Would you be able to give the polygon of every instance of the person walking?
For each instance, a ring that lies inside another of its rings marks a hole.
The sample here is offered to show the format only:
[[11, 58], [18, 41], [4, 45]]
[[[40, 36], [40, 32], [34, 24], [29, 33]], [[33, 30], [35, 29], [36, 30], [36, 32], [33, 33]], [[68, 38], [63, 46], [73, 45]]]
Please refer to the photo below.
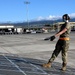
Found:
[[55, 49], [52, 54], [51, 58], [49, 59], [48, 63], [42, 64], [42, 66], [46, 68], [50, 68], [52, 63], [61, 51], [62, 59], [62, 66], [61, 70], [64, 71], [66, 70], [67, 60], [67, 52], [69, 48], [69, 40], [70, 40], [69, 36], [71, 29], [70, 23], [69, 22], [70, 18], [68, 14], [64, 14], [62, 17], [62, 18], [64, 22], [65, 23], [61, 25], [60, 30], [59, 32], [49, 38], [47, 38], [44, 40], [49, 40], [50, 38], [50, 41], [52, 41], [57, 37], [59, 36], [59, 38], [56, 44]]

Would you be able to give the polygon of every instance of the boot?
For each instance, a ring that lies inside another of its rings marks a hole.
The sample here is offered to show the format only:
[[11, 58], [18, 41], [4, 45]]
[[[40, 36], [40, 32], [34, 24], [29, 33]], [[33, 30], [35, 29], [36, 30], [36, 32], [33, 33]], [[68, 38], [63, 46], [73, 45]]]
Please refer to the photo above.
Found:
[[66, 63], [63, 63], [62, 66], [61, 70], [64, 71], [66, 71]]
[[51, 67], [51, 63], [49, 62], [47, 63], [42, 65], [42, 67], [49, 68]]

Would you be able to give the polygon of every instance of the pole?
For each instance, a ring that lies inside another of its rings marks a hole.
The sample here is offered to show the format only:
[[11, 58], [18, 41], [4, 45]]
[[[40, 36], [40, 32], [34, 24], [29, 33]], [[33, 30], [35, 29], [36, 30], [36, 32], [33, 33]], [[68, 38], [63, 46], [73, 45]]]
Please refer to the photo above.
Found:
[[26, 11], [27, 20], [28, 28], [29, 30], [29, 25], [28, 14], [28, 4], [30, 4], [30, 2], [26, 1], [23, 3], [26, 4], [26, 8], [27, 12]]

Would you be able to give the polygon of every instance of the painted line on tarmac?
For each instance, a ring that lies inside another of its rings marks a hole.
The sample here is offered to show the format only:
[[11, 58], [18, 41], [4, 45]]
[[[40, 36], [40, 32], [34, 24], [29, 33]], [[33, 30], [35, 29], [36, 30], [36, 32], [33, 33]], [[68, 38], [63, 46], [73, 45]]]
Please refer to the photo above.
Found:
[[19, 70], [22, 74], [27, 75], [24, 71], [19, 68], [19, 66], [18, 66], [8, 58], [4, 55], [3, 55], [7, 60]]
[[10, 71], [17, 72], [21, 72], [18, 70], [10, 70], [4, 69], [0, 69], [2, 71]]
[[30, 63], [30, 65], [34, 66], [35, 68], [41, 71], [45, 74], [48, 74], [40, 68], [39, 68], [35, 65]]
[[[42, 71], [43, 73], [40, 74], [49, 74], [45, 72], [45, 71], [33, 64], [29, 63], [30, 65], [34, 67], [38, 70]], [[23, 61], [28, 62], [27, 60], [20, 57]], [[33, 71], [32, 73], [34, 73]], [[37, 73], [39, 73], [38, 71]]]

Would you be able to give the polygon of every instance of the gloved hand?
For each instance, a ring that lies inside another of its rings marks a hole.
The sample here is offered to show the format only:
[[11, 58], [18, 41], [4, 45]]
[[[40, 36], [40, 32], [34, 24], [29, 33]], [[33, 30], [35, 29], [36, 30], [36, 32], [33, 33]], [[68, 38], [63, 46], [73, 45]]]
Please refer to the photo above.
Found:
[[50, 40], [50, 37], [48, 37], [43, 40]]
[[55, 36], [51, 36], [50, 39], [50, 41], [53, 41], [55, 38]]

